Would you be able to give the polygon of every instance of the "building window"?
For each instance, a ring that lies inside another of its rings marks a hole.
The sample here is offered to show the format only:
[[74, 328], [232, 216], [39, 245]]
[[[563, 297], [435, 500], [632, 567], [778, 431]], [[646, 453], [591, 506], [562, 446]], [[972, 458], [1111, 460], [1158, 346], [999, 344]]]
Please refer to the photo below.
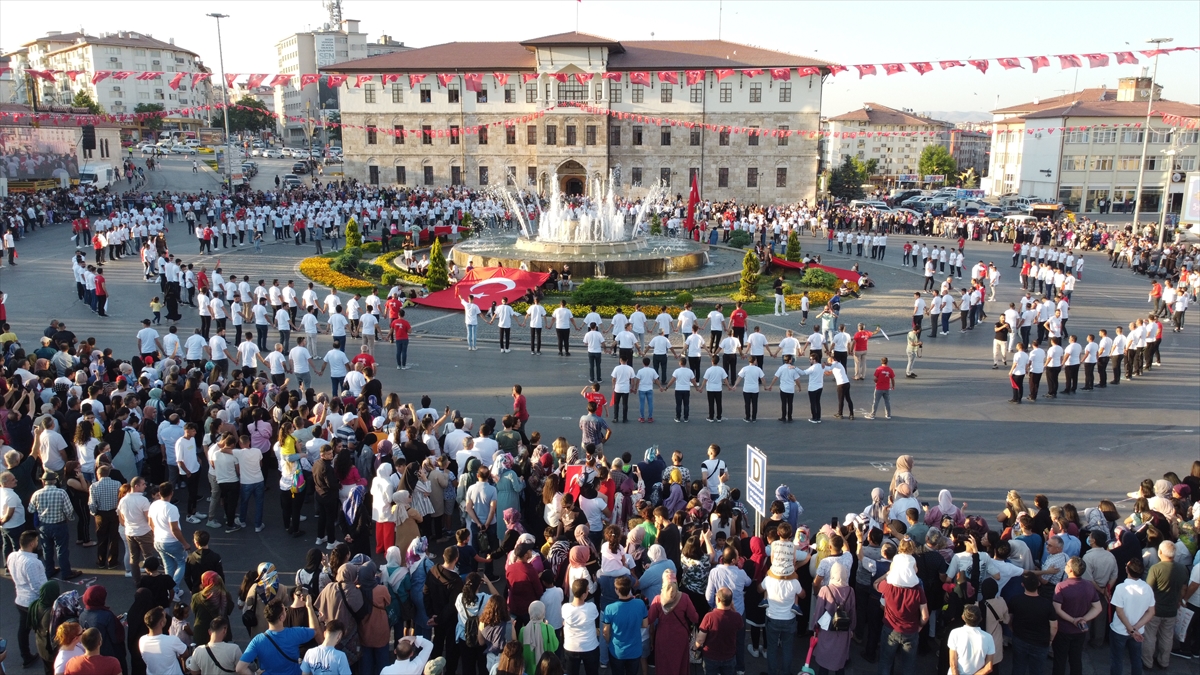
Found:
[[746, 184], [747, 188], [758, 188], [758, 172], [757, 168], [752, 167], [747, 169], [747, 179]]
[[663, 82], [665, 83], [660, 83], [660, 102], [665, 103], [669, 103], [673, 101], [673, 85]]
[[369, 184], [374, 185], [379, 185], [379, 166], [368, 166], [369, 174]]
[[1093, 143], [1098, 144], [1111, 144], [1117, 142], [1117, 130], [1093, 130], [1092, 135]]
[[552, 86], [549, 82], [545, 86], [545, 99], [547, 102], [551, 100], [552, 96]]
[[1153, 171], [1162, 170], [1164, 167], [1164, 158], [1155, 156], [1147, 155], [1145, 162], [1145, 171]]
[[1068, 187], [1064, 186], [1059, 188], [1059, 201], [1069, 210], [1077, 212], [1080, 210], [1081, 202], [1083, 194], [1083, 188], [1078, 186], [1074, 187]]
[[460, 142], [460, 127], [456, 125], [450, 125], [450, 145], [458, 145]]
[[537, 182], [537, 170], [535, 166], [531, 166], [527, 168], [527, 182], [529, 186], [535, 186]]
[[398, 83], [393, 83], [391, 87], [392, 103], [404, 103], [403, 90], [403, 86]]
[[633, 85], [631, 100], [631, 102], [636, 103], [640, 103], [644, 102], [644, 89], [643, 85]]
[[545, 145], [552, 146], [557, 145], [557, 126], [548, 124], [545, 129]]
[[516, 130], [515, 126], [509, 125], [505, 127], [505, 141], [507, 145], [516, 145]]
[[671, 176], [672, 172], [670, 168], [664, 167], [660, 169], [660, 180], [664, 187], [670, 187], [671, 183]]
[[422, 144], [427, 145], [432, 145], [432, 127], [429, 125], [423, 125], [421, 128]]
[[363, 95], [364, 93], [364, 102], [371, 104], [376, 103], [377, 99], [375, 86], [372, 82], [364, 85]]
[[558, 84], [558, 101], [562, 102], [569, 101], [585, 101], [587, 98], [587, 92], [585, 86], [575, 81], [570, 81]]
[[787, 167], [778, 167], [776, 171], [776, 188], [787, 188]]
[[608, 131], [608, 144], [611, 146], [621, 146], [621, 126], [609, 126]]
[[1080, 171], [1085, 170], [1087, 162], [1087, 157], [1084, 155], [1063, 155], [1061, 170], [1064, 171]]
[[1175, 157], [1173, 165], [1173, 170], [1178, 171], [1192, 171], [1196, 169], [1197, 157], [1193, 156], [1189, 156], [1187, 157]]
[[504, 91], [504, 103], [516, 103], [516, 85], [506, 85]]
[[609, 85], [609, 97], [610, 103], [618, 103], [622, 102], [622, 92], [620, 83], [610, 82]]
[[725, 167], [720, 167], [718, 170], [718, 188], [729, 188], [729, 169]]
[[1113, 168], [1113, 156], [1094, 156], [1090, 158], [1089, 167], [1090, 171], [1111, 171]]
[[510, 187], [514, 187], [516, 182], [516, 166], [507, 166], [505, 172], [505, 184]]
[[429, 186], [434, 185], [434, 171], [432, 166], [423, 166], [423, 181], [424, 185]]
[[642, 184], [642, 171], [641, 167], [633, 167], [631, 170], [631, 185], [634, 187], [640, 187]]
[[462, 184], [462, 168], [459, 166], [451, 166], [451, 185], [458, 186]]
[[701, 145], [701, 130], [694, 128], [690, 130], [689, 137], [689, 145], [693, 146], [697, 146]]
[[404, 132], [404, 125], [393, 125], [394, 145], [403, 145], [405, 141]]
[[461, 100], [461, 93], [457, 85], [448, 86], [447, 90], [448, 100], [449, 103], [459, 103]]
[[597, 83], [594, 88], [594, 97], [596, 102], [599, 102], [603, 100], [603, 83]]
[[488, 145], [488, 126], [480, 126], [478, 129], [478, 145]]
[[689, 169], [689, 186], [692, 184], [699, 184], [700, 180], [700, 172], [699, 168], [693, 167]]
[[480, 90], [476, 92], [476, 104], [486, 104], [488, 101], [488, 90], [486, 84], [481, 84]]
[[1121, 143], [1135, 143], [1139, 144], [1143, 142], [1143, 130], [1122, 130]]
[[484, 186], [488, 185], [489, 181], [489, 168], [485, 166], [481, 166], [478, 168], [479, 178], [479, 185]]
[[1151, 130], [1149, 143], [1160, 144], [1169, 144], [1171, 141], [1172, 131], [1168, 130]]
[[587, 125], [585, 131], [585, 141], [586, 145], [593, 146], [597, 144], [597, 127], [593, 125]]
[[671, 132], [669, 126], [660, 127], [660, 145], [665, 146], [671, 146]]
[[1133, 171], [1137, 170], [1140, 162], [1140, 155], [1124, 155], [1118, 157], [1117, 164], [1117, 170], [1122, 170]]
[[536, 82], [530, 82], [526, 84], [526, 103], [535, 103], [537, 99], [537, 86]]
[[537, 125], [527, 125], [527, 145], [533, 146], [537, 144]]
[[373, 125], [368, 125], [366, 131], [366, 144], [373, 145], [377, 143], [377, 128]]
[[431, 85], [427, 84], [422, 84], [419, 91], [420, 93], [420, 103], [431, 103], [432, 100], [431, 95]]
[[758, 131], [759, 127], [755, 126], [750, 126], [750, 133], [747, 134], [748, 140], [748, 145], [753, 147], [759, 145], [759, 138]]
[[720, 103], [732, 103], [732, 83], [722, 83], [720, 86]]
[[1194, 131], [1183, 131], [1180, 135], [1180, 141], [1181, 145], [1196, 145], [1200, 140], [1200, 131], [1192, 130]]
[[761, 83], [753, 83], [750, 85], [749, 100], [752, 103], [760, 103], [762, 100], [762, 87]]
[[730, 132], [726, 129], [722, 129], [719, 133], [719, 146], [730, 146]]
[[396, 178], [395, 180], [397, 184], [402, 185], [406, 184], [406, 168], [403, 166], [395, 166], [395, 172]]
[[575, 146], [577, 143], [577, 129], [575, 125], [565, 125], [565, 145], [570, 146]]
[[778, 87], [779, 95], [779, 102], [791, 102], [792, 92], [791, 82], [781, 82]]
[[699, 103], [703, 102], [703, 86], [698, 86], [690, 87], [689, 96], [689, 101], [692, 103]]
[[643, 143], [643, 126], [632, 126], [632, 146], [641, 146]]
[[1070, 131], [1065, 134], [1065, 143], [1072, 144], [1086, 144], [1089, 140], [1089, 131]]
[[790, 126], [786, 125], [781, 125], [779, 128], [780, 134], [778, 138], [778, 146], [787, 146], [788, 142]]

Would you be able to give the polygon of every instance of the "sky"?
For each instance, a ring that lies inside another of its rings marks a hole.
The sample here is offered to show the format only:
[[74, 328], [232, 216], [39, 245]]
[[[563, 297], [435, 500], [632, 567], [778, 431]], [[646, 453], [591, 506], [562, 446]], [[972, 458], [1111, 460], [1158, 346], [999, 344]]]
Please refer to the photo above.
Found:
[[[846, 64], [1091, 53], [1144, 49], [1147, 38], [1174, 38], [1173, 46], [1200, 46], [1200, 1], [1079, 2], [761, 2], [730, 0], [588, 0], [403, 2], [372, 0], [343, 0], [343, 17], [356, 20], [372, 40], [383, 34], [416, 47], [455, 41], [520, 40], [577, 29], [587, 32], [619, 40], [720, 39]], [[9, 51], [52, 30], [97, 33], [132, 29], [196, 51], [215, 72], [219, 59], [213, 11], [231, 15], [221, 22], [226, 72], [273, 73], [276, 69], [275, 43], [288, 34], [318, 28], [329, 18], [320, 0], [138, 0], [0, 0], [0, 47]], [[1118, 78], [1139, 74], [1142, 66], [1126, 65], [1061, 71], [1053, 58], [1051, 67], [1035, 74], [1027, 69], [1004, 71], [994, 64], [986, 76], [969, 67], [918, 75], [914, 72], [859, 79], [853, 70], [826, 81], [823, 114], [832, 116], [857, 109], [867, 102], [918, 111], [983, 111], [1105, 84], [1114, 89]], [[1165, 99], [1200, 103], [1200, 50], [1161, 57], [1157, 74]]]

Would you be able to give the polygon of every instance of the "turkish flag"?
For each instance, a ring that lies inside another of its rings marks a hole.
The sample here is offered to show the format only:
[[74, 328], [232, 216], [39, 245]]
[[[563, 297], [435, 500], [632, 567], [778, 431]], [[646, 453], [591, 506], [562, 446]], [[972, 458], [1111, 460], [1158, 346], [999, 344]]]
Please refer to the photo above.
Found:
[[76, 77], [85, 71], [76, 71], [72, 70], [65, 73], [69, 79], [73, 82], [75, 82]]
[[634, 72], [630, 72], [630, 83], [649, 86], [650, 84], [650, 73], [646, 71], [636, 71]]
[[821, 72], [819, 67], [809, 66], [807, 67], [801, 67], [797, 69], [798, 75], [802, 77], [807, 76], [820, 76]]
[[842, 72], [848, 71], [848, 67], [842, 65], [834, 64], [829, 64], [828, 67], [830, 71], [831, 76], [835, 76]]
[[1022, 68], [1019, 62], [1019, 58], [1011, 57], [1009, 58], [1000, 58], [996, 60], [1004, 69]]
[[384, 86], [390, 83], [394, 83], [398, 82], [400, 78], [400, 74], [396, 73], [391, 74], [381, 74], [381, 81]]
[[685, 81], [688, 86], [693, 86], [701, 82], [705, 76], [705, 70], [687, 70], [685, 73]]
[[568, 80], [568, 73], [552, 73], [551, 77], [561, 83], [566, 83]]
[[176, 73], [168, 83], [169, 88], [177, 91], [183, 78], [187, 73]]
[[196, 73], [192, 75], [192, 82], [191, 86], [194, 88], [201, 82], [205, 81], [209, 81], [211, 78], [211, 73]]
[[1083, 55], [1088, 59], [1090, 69], [1091, 68], [1105, 67], [1109, 65], [1109, 58], [1108, 54], [1098, 53], [1097, 53]]
[[855, 65], [854, 67], [858, 70], [860, 75], [860, 79], [866, 75], [876, 75], [876, 66], [868, 64], [866, 65]]
[[1131, 52], [1117, 52], [1115, 53], [1117, 64], [1138, 64], [1139, 62], [1135, 55]]
[[672, 84], [679, 84], [678, 71], [658, 71], [657, 75], [659, 80], [662, 82], [666, 82]]
[[463, 75], [464, 85], [466, 90], [478, 93], [482, 91], [482, 73], [467, 73]]
[[537, 79], [539, 77], [538, 73], [522, 73], [521, 75], [522, 83], [524, 84]]
[[914, 62], [910, 64], [919, 74], [923, 75], [931, 71], [932, 67], [931, 63], [927, 62]]
[[282, 86], [286, 87], [294, 76], [293, 74], [276, 74], [271, 80], [269, 84], [270, 87]]
[[150, 71], [146, 71], [137, 75], [134, 79], [141, 81], [146, 81], [153, 80], [159, 77], [163, 74], [162, 72]]
[[953, 67], [963, 67], [964, 65], [961, 61], [953, 60], [947, 61], [940, 61], [939, 65], [943, 71]]
[[968, 63], [973, 66], [980, 70], [980, 72], [986, 74], [989, 64], [988, 60], [969, 60]]
[[765, 72], [763, 69], [743, 69], [742, 72], [745, 76], [751, 77], [751, 78], [759, 76]]
[[448, 288], [414, 300], [418, 304], [446, 309], [462, 309], [462, 297], [469, 296], [477, 305], [486, 310], [492, 302], [498, 303], [504, 298], [511, 302], [523, 295], [529, 289], [540, 287], [549, 277], [549, 273], [535, 273], [512, 268], [494, 267], [485, 267], [469, 270], [462, 280]]
[[227, 88], [234, 88], [234, 83], [241, 74], [235, 73], [227, 73], [224, 77], [226, 84]]
[[358, 74], [355, 78], [355, 82], [354, 86], [357, 88], [361, 88], [362, 84], [374, 81], [373, 80], [374, 76], [373, 74]]
[[1148, 58], [1152, 57], [1167, 53], [1172, 50], [1166, 49], [1154, 49], [1150, 50], [1143, 50], [1139, 52]]
[[901, 72], [905, 72], [906, 69], [903, 63], [889, 63], [887, 64], [883, 64], [883, 67], [886, 73], [890, 76]]
[[773, 80], [778, 80], [789, 81], [791, 78], [791, 68], [772, 68], [770, 71]]
[[495, 72], [493, 75], [497, 82], [500, 86], [504, 86], [507, 84], [509, 77], [508, 73]]
[[1057, 56], [1060, 60], [1061, 69], [1077, 68], [1082, 67], [1082, 62], [1079, 56], [1075, 55], [1059, 55]]
[[735, 71], [732, 69], [714, 69], [717, 81], [719, 82], [728, 77], [732, 75]]
[[620, 82], [622, 78], [622, 73], [618, 72], [606, 72], [602, 74], [602, 79], [611, 81]]
[[310, 85], [318, 83], [320, 79], [320, 75], [315, 73], [300, 74], [300, 86], [302, 89]]
[[247, 85], [247, 89], [254, 89], [262, 85], [262, 84], [266, 79], [268, 74], [252, 74], [248, 76]]
[[695, 208], [700, 200], [697, 181], [695, 176], [692, 176], [687, 208], [687, 213], [685, 225], [690, 232], [695, 226], [694, 215], [695, 217]]
[[575, 73], [573, 77], [581, 85], [592, 80], [595, 74], [591, 73]]
[[1048, 67], [1049, 61], [1047, 56], [1036, 56], [1034, 57], [1027, 57], [1031, 62], [1032, 71], [1035, 73], [1041, 68]]
[[327, 76], [327, 84], [332, 88], [338, 88], [348, 80], [348, 75], [334, 75], [332, 74]]
[[112, 75], [112, 71], [104, 71], [95, 71], [91, 79], [91, 83], [94, 85], [103, 80], [108, 78]]
[[112, 78], [118, 80], [123, 80], [127, 79], [131, 76], [134, 75], [134, 71], [117, 71], [112, 73]]
[[411, 74], [408, 76], [410, 88], [415, 88], [417, 84], [421, 83], [427, 76], [427, 74]]

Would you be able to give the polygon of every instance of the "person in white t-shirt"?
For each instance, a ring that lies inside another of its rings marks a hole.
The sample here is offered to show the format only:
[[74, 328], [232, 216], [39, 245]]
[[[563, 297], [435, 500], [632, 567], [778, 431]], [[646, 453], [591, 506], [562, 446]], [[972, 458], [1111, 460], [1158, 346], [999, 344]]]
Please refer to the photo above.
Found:
[[508, 303], [507, 298], [501, 298], [501, 304], [496, 306], [488, 323], [497, 325], [499, 331], [500, 341], [500, 349], [501, 353], [506, 353], [510, 352], [511, 331], [513, 320], [515, 313], [512, 307]]
[[634, 378], [637, 382], [637, 387], [639, 406], [639, 422], [653, 422], [653, 391], [655, 387], [655, 382], [660, 380], [659, 372], [651, 366], [651, 357], [642, 357], [642, 368], [635, 373]]
[[526, 311], [526, 321], [521, 324], [523, 327], [527, 325], [530, 330], [530, 346], [531, 354], [541, 354], [541, 349], [542, 331], [547, 313], [535, 295], [532, 305], [531, 303]]
[[769, 391], [778, 381], [781, 406], [781, 416], [777, 421], [786, 422], [791, 422], [797, 382], [802, 375], [802, 371], [794, 365], [794, 357], [787, 353], [783, 357], [783, 364], [776, 370], [770, 383], [764, 389]]
[[327, 366], [330, 372], [332, 396], [336, 397], [340, 396], [342, 384], [346, 377], [350, 361], [343, 351], [335, 346], [326, 353], [322, 360], [326, 365], [318, 368], [318, 376], [323, 375], [326, 367]]
[[[1130, 661], [1131, 669], [1135, 670], [1143, 665], [1142, 660], [1141, 647], [1132, 653], [1126, 646], [1132, 640], [1141, 645], [1146, 626], [1155, 616], [1155, 593], [1153, 588], [1143, 580], [1144, 566], [1140, 558], [1135, 558], [1125, 564], [1126, 579], [1113, 590], [1109, 603], [1113, 610], [1109, 636], [1112, 641], [1112, 667], [1115, 672], [1120, 666], [1121, 654], [1127, 654]], [[1200, 566], [1195, 567], [1191, 576], [1193, 583], [1200, 578], [1195, 570], [1200, 570]], [[1190, 605], [1196, 598], [1188, 600]]]
[[314, 363], [311, 353], [307, 347], [304, 338], [297, 338], [297, 345], [288, 351], [288, 358], [291, 364], [291, 371], [295, 374], [298, 384], [307, 389], [311, 384], [311, 373]]
[[601, 359], [604, 342], [603, 334], [599, 329], [599, 325], [594, 322], [589, 325], [589, 331], [583, 336], [583, 343], [587, 350], [589, 365], [589, 382], [594, 383], [599, 383], [602, 377], [601, 370]]
[[631, 392], [632, 383], [637, 374], [626, 359], [622, 356], [618, 365], [612, 370], [611, 377], [613, 388], [613, 395], [612, 404], [613, 422], [621, 421], [628, 422], [628, 416], [629, 396]]
[[187, 646], [178, 637], [165, 633], [165, 628], [168, 624], [169, 619], [162, 607], [155, 607], [145, 613], [144, 620], [149, 632], [138, 639], [138, 649], [145, 664], [146, 672], [164, 675], [183, 675], [179, 660], [187, 651]]
[[737, 373], [737, 379], [733, 386], [735, 390], [739, 384], [742, 388], [745, 409], [744, 422], [753, 422], [757, 421], [759, 394], [766, 377], [762, 368], [750, 362]]
[[834, 417], [838, 419], [843, 419], [843, 405], [849, 408], [849, 419], [854, 420], [854, 405], [850, 396], [850, 378], [843, 364], [834, 357], [830, 357], [826, 363], [828, 372], [834, 376], [836, 388], [838, 404], [838, 410]]
[[[191, 548], [183, 534], [179, 524], [180, 510], [171, 502], [174, 492], [173, 485], [169, 481], [162, 484], [157, 500], [151, 503], [147, 516], [154, 538], [154, 548], [164, 565], [164, 573], [176, 581], [177, 597], [181, 597], [181, 591], [183, 587], [186, 556], [186, 552]], [[190, 424], [184, 429], [191, 428], [194, 435], [195, 426]], [[193, 491], [189, 490], [189, 500]]]
[[996, 649], [993, 637], [987, 632], [979, 628], [982, 622], [982, 613], [978, 605], [970, 604], [963, 609], [962, 618], [965, 625], [949, 632], [947, 644], [951, 666], [948, 675], [964, 675], [985, 672], [992, 672], [992, 664]]
[[473, 351], [477, 350], [477, 334], [479, 319], [481, 312], [480, 308], [469, 294], [465, 294], [460, 298], [460, 302], [464, 309], [464, 320], [467, 336], [468, 350]]
[[690, 411], [690, 394], [692, 389], [697, 387], [697, 379], [693, 371], [689, 366], [687, 358], [681, 358], [678, 363], [679, 367], [673, 372], [670, 380], [665, 383], [660, 390], [665, 392], [667, 387], [673, 387], [675, 393], [676, 409], [675, 422], [688, 422]]
[[723, 407], [722, 394], [725, 387], [730, 385], [726, 371], [719, 366], [719, 357], [715, 355], [711, 357], [711, 365], [701, 374], [708, 402], [708, 422], [723, 422]]

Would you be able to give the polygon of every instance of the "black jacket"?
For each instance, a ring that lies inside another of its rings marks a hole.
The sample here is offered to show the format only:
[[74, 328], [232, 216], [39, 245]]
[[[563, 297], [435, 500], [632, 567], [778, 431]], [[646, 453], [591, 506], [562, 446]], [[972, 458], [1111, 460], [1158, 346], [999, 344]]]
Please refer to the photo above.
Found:
[[462, 591], [463, 583], [461, 576], [454, 570], [448, 570], [441, 565], [436, 565], [427, 575], [423, 591], [424, 601], [427, 616], [435, 618], [439, 627], [452, 626], [457, 619], [455, 601]]

